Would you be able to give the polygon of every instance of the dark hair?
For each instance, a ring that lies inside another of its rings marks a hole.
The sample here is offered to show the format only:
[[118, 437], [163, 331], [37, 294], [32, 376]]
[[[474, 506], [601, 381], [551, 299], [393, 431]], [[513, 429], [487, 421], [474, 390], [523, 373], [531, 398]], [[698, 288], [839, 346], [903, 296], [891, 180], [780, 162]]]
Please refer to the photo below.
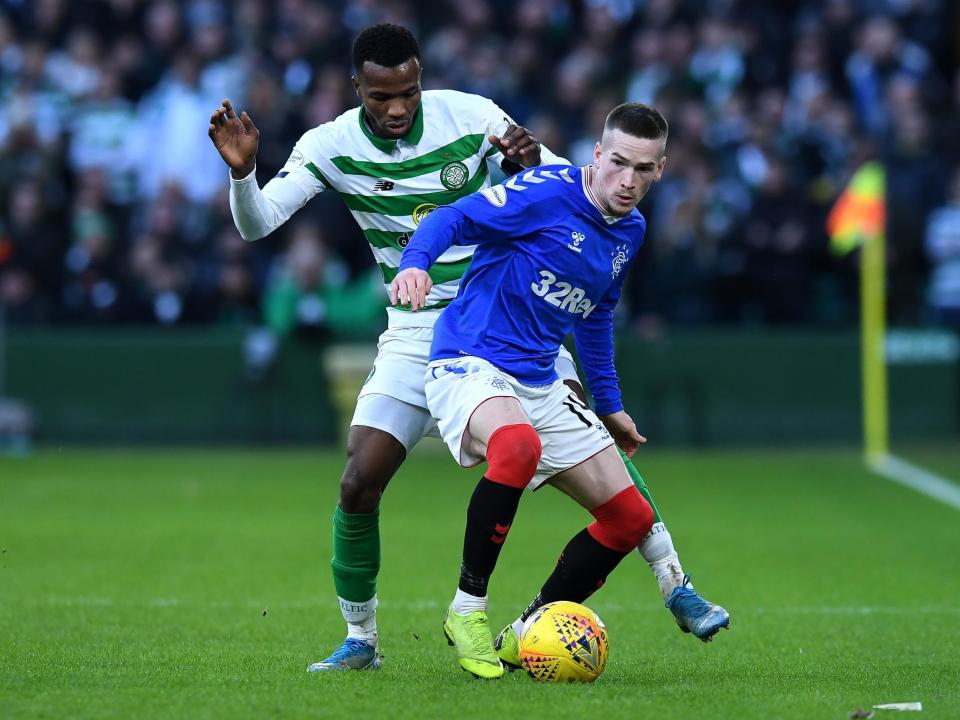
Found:
[[640, 103], [624, 103], [614, 108], [608, 115], [605, 122], [604, 130], [618, 129], [636, 137], [648, 139], [655, 139], [666, 138], [668, 134], [668, 124], [660, 112], [653, 108]]
[[387, 23], [382, 23], [365, 28], [355, 40], [352, 50], [352, 60], [356, 70], [360, 71], [364, 63], [369, 61], [384, 67], [394, 67], [414, 57], [420, 59], [420, 49], [417, 41], [409, 30], [401, 26]]

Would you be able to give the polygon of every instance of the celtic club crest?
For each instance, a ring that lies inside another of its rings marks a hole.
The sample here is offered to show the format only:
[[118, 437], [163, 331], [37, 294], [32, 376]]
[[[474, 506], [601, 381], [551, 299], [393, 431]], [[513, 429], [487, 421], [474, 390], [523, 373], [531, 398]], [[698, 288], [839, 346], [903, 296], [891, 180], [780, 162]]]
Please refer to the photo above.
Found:
[[460, 189], [466, 185], [468, 178], [468, 169], [466, 165], [458, 161], [453, 161], [445, 164], [440, 173], [440, 179], [442, 184], [449, 190], [456, 190]]

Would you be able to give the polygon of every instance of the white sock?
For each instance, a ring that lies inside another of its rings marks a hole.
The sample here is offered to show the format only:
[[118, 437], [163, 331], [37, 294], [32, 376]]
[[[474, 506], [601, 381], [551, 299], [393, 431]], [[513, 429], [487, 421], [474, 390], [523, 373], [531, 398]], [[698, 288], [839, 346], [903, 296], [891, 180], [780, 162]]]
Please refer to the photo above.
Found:
[[370, 600], [360, 603], [346, 600], [338, 595], [338, 599], [343, 617], [347, 624], [347, 637], [363, 640], [375, 646], [377, 639], [376, 609], [378, 602], [376, 594]]
[[455, 597], [451, 606], [456, 613], [463, 615], [478, 610], [486, 611], [488, 598], [485, 596], [480, 597], [464, 592], [458, 588]]
[[654, 524], [650, 531], [643, 539], [638, 547], [638, 551], [647, 562], [656, 577], [662, 595], [666, 600], [675, 588], [683, 584], [684, 572], [673, 544], [671, 535], [663, 523], [659, 522]]
[[518, 617], [512, 624], [512, 626], [518, 637], [519, 638], [522, 633], [523, 628], [525, 624], [525, 621]]

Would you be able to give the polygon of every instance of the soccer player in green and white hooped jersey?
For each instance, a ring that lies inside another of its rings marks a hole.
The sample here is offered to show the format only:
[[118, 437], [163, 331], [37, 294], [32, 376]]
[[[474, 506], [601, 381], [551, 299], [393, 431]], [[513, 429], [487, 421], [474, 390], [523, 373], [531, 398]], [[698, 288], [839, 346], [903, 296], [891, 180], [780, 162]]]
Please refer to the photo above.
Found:
[[[407, 29], [387, 24], [370, 27], [360, 33], [353, 46], [354, 86], [362, 105], [304, 134], [279, 174], [260, 189], [254, 176], [259, 134], [246, 112], [238, 116], [227, 99], [210, 117], [209, 135], [230, 170], [230, 202], [235, 224], [246, 241], [270, 234], [319, 192], [337, 191], [361, 226], [389, 288], [409, 235], [430, 211], [490, 185], [488, 162], [497, 162], [508, 175], [542, 163], [566, 163], [543, 147], [527, 129], [516, 126], [493, 101], [454, 91], [420, 91], [420, 54], [417, 42]], [[376, 583], [380, 562], [378, 505], [384, 489], [413, 446], [426, 434], [436, 434], [436, 424], [427, 409], [423, 377], [429, 357], [433, 321], [456, 294], [460, 280], [472, 256], [472, 248], [450, 248], [430, 271], [434, 285], [425, 299], [427, 312], [412, 313], [402, 308], [388, 308], [389, 326], [381, 337], [373, 369], [358, 398], [347, 442], [347, 460], [340, 483], [340, 500], [333, 517], [334, 583], [347, 629], [347, 638], [327, 659], [309, 666], [311, 671], [376, 668], [380, 665], [376, 620]], [[656, 514], [654, 527], [638, 548], [656, 576], [663, 596], [681, 628], [706, 641], [728, 620], [727, 612], [697, 595], [682, 570], [668, 530]], [[579, 396], [585, 397], [571, 357], [563, 350], [557, 364], [558, 373]], [[626, 460], [631, 475], [648, 500], [654, 505], [637, 470]]]

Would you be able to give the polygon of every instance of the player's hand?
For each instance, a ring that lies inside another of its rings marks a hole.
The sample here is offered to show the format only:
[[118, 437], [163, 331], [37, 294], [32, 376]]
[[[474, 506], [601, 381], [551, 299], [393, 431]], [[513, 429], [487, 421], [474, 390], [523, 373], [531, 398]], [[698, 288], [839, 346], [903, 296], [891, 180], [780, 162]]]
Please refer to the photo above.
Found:
[[245, 111], [238, 117], [229, 100], [225, 99], [222, 105], [211, 115], [208, 135], [225, 162], [231, 169], [234, 179], [242, 179], [254, 171], [259, 139], [259, 132]]
[[526, 128], [511, 123], [506, 129], [502, 137], [490, 135], [488, 139], [491, 144], [500, 149], [504, 157], [525, 167], [534, 167], [541, 164], [541, 145], [538, 139]]
[[425, 307], [427, 297], [433, 284], [427, 272], [416, 268], [407, 268], [399, 273], [391, 283], [389, 292], [391, 304], [395, 306], [399, 304], [409, 306], [413, 312]]
[[601, 420], [610, 432], [616, 443], [631, 459], [640, 446], [647, 442], [646, 438], [639, 434], [632, 419], [626, 412], [622, 410], [609, 415], [601, 416]]

